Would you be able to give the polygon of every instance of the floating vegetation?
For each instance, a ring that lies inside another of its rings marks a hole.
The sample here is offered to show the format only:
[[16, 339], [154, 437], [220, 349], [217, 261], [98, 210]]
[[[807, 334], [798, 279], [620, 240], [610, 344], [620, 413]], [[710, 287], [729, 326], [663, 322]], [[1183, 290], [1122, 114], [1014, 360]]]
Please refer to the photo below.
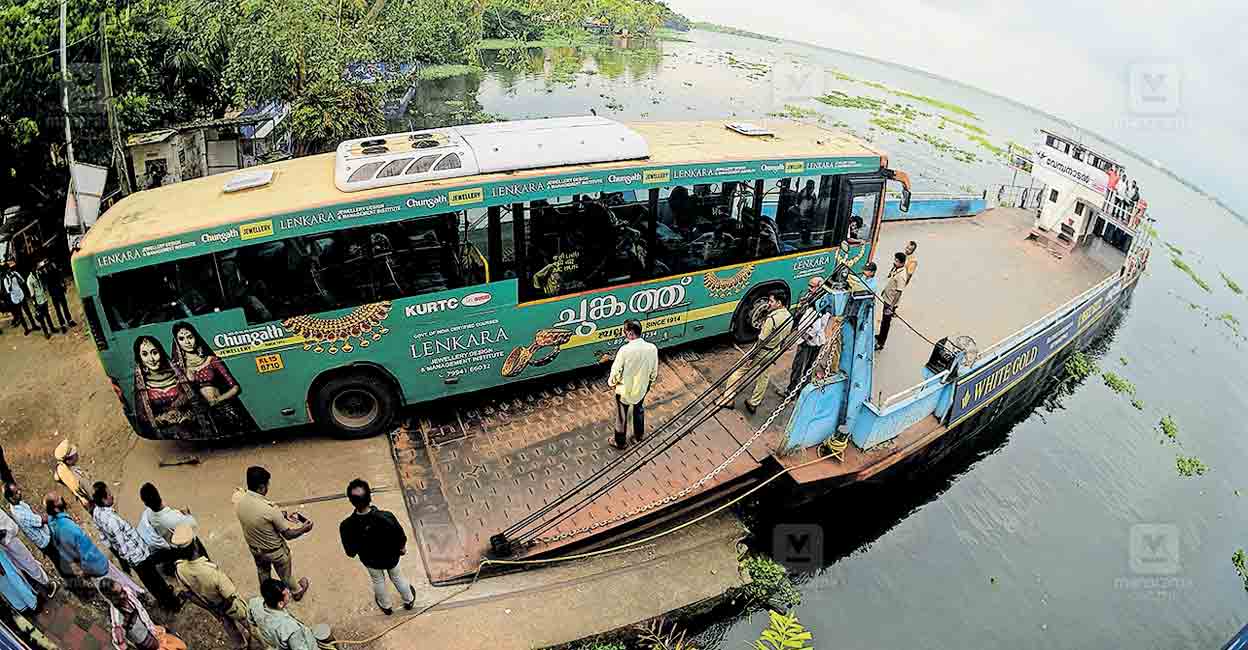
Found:
[[1237, 329], [1240, 324], [1237, 318], [1231, 313], [1227, 312], [1222, 314], [1217, 317], [1217, 320], [1221, 321], [1226, 322], [1231, 325], [1232, 329]]
[[1172, 440], [1177, 440], [1177, 436], [1179, 431], [1177, 425], [1169, 415], [1165, 415], [1159, 422], [1159, 427], [1162, 433]]
[[772, 65], [765, 63], [756, 63], [738, 59], [732, 52], [728, 52], [720, 57], [729, 67], [748, 71], [747, 78], [757, 80], [763, 78], [772, 71]]
[[786, 104], [783, 111], [768, 113], [768, 116], [795, 119], [806, 119], [819, 117], [819, 112], [813, 109], [808, 109], [803, 107], [790, 104]]
[[1245, 554], [1243, 549], [1238, 549], [1232, 556], [1232, 563], [1237, 573], [1241, 579], [1245, 590], [1248, 591], [1248, 567], [1245, 566]]
[[1068, 379], [1078, 382], [1085, 379], [1098, 370], [1095, 362], [1081, 351], [1077, 351], [1068, 358], [1064, 365], [1064, 369]]
[[1120, 359], [1120, 363], [1124, 366], [1128, 366], [1128, 361], [1126, 357], [1124, 356], [1120, 356], [1119, 361]]
[[1110, 371], [1104, 371], [1102, 377], [1105, 385], [1118, 394], [1125, 394], [1134, 396], [1135, 392], [1135, 388], [1132, 383], [1118, 375]]
[[1144, 408], [1144, 403], [1140, 399], [1136, 398], [1131, 400], [1132, 406], [1138, 410], [1142, 411]]
[[1171, 259], [1173, 265], [1185, 273], [1199, 286], [1207, 292], [1212, 292], [1210, 285], [1197, 275], [1183, 260], [1173, 256]]
[[1182, 249], [1178, 247], [1167, 241], [1162, 243], [1175, 255], [1180, 256], [1184, 255]]
[[1219, 274], [1230, 291], [1238, 295], [1243, 294], [1243, 289], [1231, 278], [1225, 273], [1220, 271]]
[[1001, 157], [1005, 157], [1007, 152], [1003, 149], [993, 144], [983, 136], [975, 134], [970, 134], [967, 137], [996, 156]]
[[946, 122], [951, 123], [969, 131], [984, 136], [988, 135], [986, 131], [979, 126], [942, 115], [940, 118], [942, 122], [940, 128], [944, 128]]
[[834, 90], [827, 94], [814, 98], [818, 101], [827, 105], [838, 108], [847, 108], [863, 110], [877, 111], [884, 110], [888, 104], [884, 101], [864, 96], [851, 96], [846, 93]]
[[791, 581], [785, 568], [767, 556], [761, 555], [750, 555], [741, 560], [741, 567], [749, 574], [750, 582], [740, 588], [740, 593], [753, 602], [759, 604], [774, 603], [786, 609], [800, 604], [801, 596]]
[[1176, 456], [1176, 468], [1180, 476], [1186, 477], [1199, 476], [1205, 474], [1208, 470], [1208, 466], [1195, 457]]
[[928, 97], [894, 89], [889, 91], [894, 94], [921, 102], [943, 110], [974, 119], [979, 120], [979, 116], [967, 109], [958, 105]]

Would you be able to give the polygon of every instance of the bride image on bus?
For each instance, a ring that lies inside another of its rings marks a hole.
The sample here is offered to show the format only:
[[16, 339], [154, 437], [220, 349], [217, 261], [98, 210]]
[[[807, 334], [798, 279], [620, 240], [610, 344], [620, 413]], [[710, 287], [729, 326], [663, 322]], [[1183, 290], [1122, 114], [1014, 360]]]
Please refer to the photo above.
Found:
[[239, 435], [256, 431], [258, 426], [239, 398], [241, 388], [226, 366], [205, 342], [193, 326], [185, 322], [179, 322], [172, 325], [173, 345], [173, 366], [206, 405], [208, 418], [211, 431], [205, 431], [206, 437], [222, 437]]
[[196, 397], [185, 377], [174, 370], [164, 349], [155, 337], [144, 335], [136, 339], [134, 345], [134, 399], [136, 420], [150, 437], [156, 439], [193, 439], [199, 437], [206, 418], [197, 417]]

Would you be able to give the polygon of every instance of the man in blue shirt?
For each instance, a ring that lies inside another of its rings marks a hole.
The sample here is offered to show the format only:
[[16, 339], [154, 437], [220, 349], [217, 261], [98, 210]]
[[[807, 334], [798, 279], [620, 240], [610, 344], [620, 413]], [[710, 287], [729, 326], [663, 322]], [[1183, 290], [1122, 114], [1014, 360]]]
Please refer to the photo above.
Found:
[[71, 572], [71, 566], [76, 565], [86, 577], [98, 586], [99, 580], [105, 576], [125, 586], [137, 594], [148, 593], [113, 565], [82, 529], [67, 513], [67, 505], [63, 497], [53, 492], [45, 496], [45, 509], [49, 516], [49, 526], [51, 534], [51, 543], [55, 545], [62, 561], [62, 572]]
[[46, 515], [36, 513], [31, 506], [24, 501], [21, 489], [16, 483], [9, 482], [4, 485], [5, 498], [10, 505], [10, 513], [21, 531], [52, 563], [57, 572], [65, 577], [62, 567], [62, 563], [55, 545], [51, 543], [51, 534]]

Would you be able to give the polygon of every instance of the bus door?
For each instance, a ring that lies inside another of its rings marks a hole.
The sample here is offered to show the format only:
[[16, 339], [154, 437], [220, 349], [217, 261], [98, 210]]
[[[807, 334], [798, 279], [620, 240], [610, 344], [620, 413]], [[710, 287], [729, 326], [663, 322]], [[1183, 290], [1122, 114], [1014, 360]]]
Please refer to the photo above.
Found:
[[883, 208], [884, 180], [877, 175], [867, 176], [841, 176], [834, 178], [837, 185], [837, 207], [835, 211], [835, 225], [832, 231], [833, 241], [827, 243], [839, 247], [838, 261], [843, 261], [856, 270], [860, 270], [874, 255], [874, 246], [878, 238]]

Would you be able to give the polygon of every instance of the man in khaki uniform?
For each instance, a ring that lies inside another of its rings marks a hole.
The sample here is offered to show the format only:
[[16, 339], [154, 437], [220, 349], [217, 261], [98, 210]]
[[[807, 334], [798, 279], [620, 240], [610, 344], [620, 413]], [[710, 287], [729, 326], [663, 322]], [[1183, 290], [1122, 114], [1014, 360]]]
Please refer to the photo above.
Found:
[[892, 320], [895, 315], [904, 290], [909, 281], [909, 274], [906, 267], [907, 255], [902, 252], [896, 252], [894, 258], [893, 267], [888, 276], [885, 288], [881, 294], [883, 309], [879, 331], [876, 337], [875, 351], [883, 350], [887, 340]]
[[[727, 386], [733, 386], [745, 375], [753, 371], [781, 346], [793, 328], [792, 316], [785, 305], [783, 296], [779, 291], [772, 291], [767, 298], [768, 313], [764, 320], [758, 341], [751, 351], [753, 355], [749, 361], [730, 376]], [[747, 410], [752, 414], [756, 413], [758, 407], [764, 399], [769, 383], [769, 376], [765, 368], [756, 380], [751, 394], [746, 403]], [[727, 393], [720, 405], [724, 408], [735, 408], [732, 395]]]
[[259, 582], [263, 583], [274, 570], [291, 591], [291, 595], [297, 602], [305, 595], [310, 583], [307, 578], [293, 579], [292, 560], [287, 540], [298, 538], [312, 529], [314, 523], [298, 514], [289, 516], [265, 497], [269, 489], [270, 473], [262, 467], [254, 466], [248, 468], [246, 476], [247, 490], [237, 490], [234, 497], [236, 513], [257, 568]]
[[248, 608], [231, 579], [199, 551], [193, 528], [187, 524], [181, 524], [174, 529], [171, 540], [174, 552], [180, 558], [175, 561], [174, 572], [179, 582], [184, 586], [191, 601], [214, 615], [222, 624], [233, 648], [240, 650], [263, 650], [267, 647], [251, 625]]

